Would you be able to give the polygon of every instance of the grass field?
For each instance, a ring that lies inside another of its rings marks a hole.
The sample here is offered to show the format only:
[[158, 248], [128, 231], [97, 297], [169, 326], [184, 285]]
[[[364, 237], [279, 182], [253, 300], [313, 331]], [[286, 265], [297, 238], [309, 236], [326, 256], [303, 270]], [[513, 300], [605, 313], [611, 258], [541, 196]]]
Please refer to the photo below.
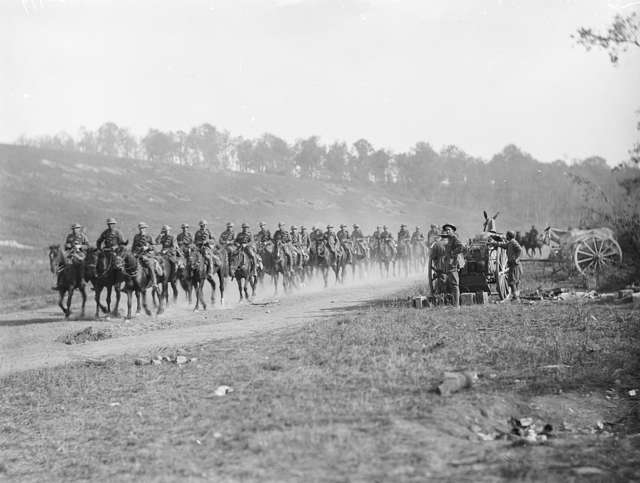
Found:
[[[416, 310], [390, 298], [298, 329], [180, 350], [197, 361], [181, 366], [171, 364], [135, 366], [131, 358], [115, 359], [99, 365], [78, 365], [19, 374], [2, 380], [0, 427], [0, 477], [22, 481], [96, 479], [106, 481], [174, 480], [313, 481], [423, 481], [428, 478], [455, 481], [511, 480], [582, 481], [589, 472], [596, 481], [621, 481], [640, 478], [639, 400], [628, 396], [628, 390], [640, 387], [640, 314], [622, 306], [569, 303], [550, 303]], [[507, 422], [510, 416], [529, 417], [553, 424], [555, 437], [545, 445], [517, 446], [508, 440], [482, 441], [476, 434], [509, 429]], [[481, 376], [475, 388], [443, 398], [433, 391], [443, 371], [473, 369]], [[235, 388], [231, 394], [218, 398], [213, 391], [223, 383]], [[599, 421], [604, 421], [604, 430], [595, 429]]]

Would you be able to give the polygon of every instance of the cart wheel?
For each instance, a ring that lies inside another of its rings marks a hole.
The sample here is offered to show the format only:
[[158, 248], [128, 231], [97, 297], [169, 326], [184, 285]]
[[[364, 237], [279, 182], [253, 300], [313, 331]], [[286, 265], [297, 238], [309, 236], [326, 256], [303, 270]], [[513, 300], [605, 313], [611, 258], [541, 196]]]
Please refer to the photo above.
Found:
[[440, 293], [441, 291], [440, 282], [439, 278], [440, 276], [438, 263], [440, 259], [442, 247], [434, 242], [431, 246], [429, 250], [428, 257], [428, 277], [430, 292], [432, 294]]
[[592, 237], [581, 240], [577, 242], [574, 248], [574, 264], [580, 273], [586, 275], [594, 275], [602, 271], [605, 267], [615, 265], [620, 263], [622, 258], [622, 252], [620, 246], [615, 240], [608, 238], [602, 238]]
[[509, 287], [507, 281], [507, 274], [508, 270], [507, 263], [507, 255], [505, 250], [501, 248], [498, 248], [495, 257], [496, 257], [495, 276], [496, 290], [499, 296], [500, 300], [504, 300], [508, 296], [509, 292]]

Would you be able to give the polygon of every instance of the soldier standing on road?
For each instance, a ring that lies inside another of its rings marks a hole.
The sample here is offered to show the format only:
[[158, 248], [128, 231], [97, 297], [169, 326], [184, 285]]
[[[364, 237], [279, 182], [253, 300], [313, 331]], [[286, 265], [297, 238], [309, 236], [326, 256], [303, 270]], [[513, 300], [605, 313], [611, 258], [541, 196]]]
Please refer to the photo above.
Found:
[[199, 224], [200, 228], [194, 235], [194, 242], [196, 246], [201, 252], [208, 264], [208, 275], [213, 277], [213, 267], [212, 248], [210, 243], [213, 237], [210, 231], [207, 227], [208, 224], [206, 220], [200, 220]]
[[99, 264], [106, 270], [105, 266], [108, 261], [109, 265], [113, 262], [114, 252], [119, 246], [126, 244], [126, 243], [120, 231], [115, 228], [117, 221], [113, 218], [108, 218], [106, 222], [108, 228], [102, 232], [96, 242], [96, 246], [99, 252]]
[[134, 236], [132, 246], [132, 253], [140, 259], [142, 265], [148, 268], [151, 281], [153, 287], [157, 287], [155, 264], [155, 260], [153, 257], [153, 250], [154, 242], [152, 236], [146, 233], [148, 226], [145, 222], [140, 222], [138, 225], [139, 232]]
[[[496, 246], [507, 250], [507, 265], [508, 269], [507, 278], [507, 282], [510, 288], [510, 297], [512, 301], [519, 301], [519, 285], [522, 274], [522, 266], [520, 262], [520, 258], [522, 253], [522, 247], [515, 238], [514, 232], [510, 230], [506, 233], [507, 242], [490, 242], [490, 246]], [[509, 300], [508, 296], [505, 301]]]
[[458, 308], [460, 295], [459, 284], [459, 270], [460, 268], [459, 257], [462, 253], [464, 247], [456, 235], [456, 227], [451, 224], [447, 224], [443, 225], [443, 231], [440, 236], [445, 241], [446, 245], [444, 252], [445, 259], [443, 265], [445, 272], [445, 285], [446, 289], [452, 296], [454, 306]]

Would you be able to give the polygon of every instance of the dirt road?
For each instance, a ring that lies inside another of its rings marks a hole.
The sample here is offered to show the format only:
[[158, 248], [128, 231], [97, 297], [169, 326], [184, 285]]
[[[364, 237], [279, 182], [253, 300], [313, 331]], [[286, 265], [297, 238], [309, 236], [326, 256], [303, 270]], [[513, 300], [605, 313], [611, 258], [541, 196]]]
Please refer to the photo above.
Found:
[[[172, 347], [242, 336], [299, 325], [309, 320], [331, 316], [352, 310], [367, 310], [367, 302], [389, 296], [415, 284], [418, 278], [410, 278], [370, 282], [326, 289], [308, 289], [279, 298], [266, 297], [258, 298], [251, 304], [236, 304], [237, 292], [234, 286], [229, 286], [224, 307], [210, 308], [206, 311], [195, 312], [184, 301], [170, 307], [162, 315], [151, 317], [141, 315], [128, 322], [118, 318], [94, 320], [65, 320], [56, 306], [36, 310], [15, 312], [0, 315], [0, 376], [15, 372], [81, 361], [102, 359], [124, 354], [139, 356]], [[65, 345], [58, 338], [90, 326], [108, 331], [112, 338], [81, 344]], [[94, 303], [87, 303], [87, 315], [93, 314]]]

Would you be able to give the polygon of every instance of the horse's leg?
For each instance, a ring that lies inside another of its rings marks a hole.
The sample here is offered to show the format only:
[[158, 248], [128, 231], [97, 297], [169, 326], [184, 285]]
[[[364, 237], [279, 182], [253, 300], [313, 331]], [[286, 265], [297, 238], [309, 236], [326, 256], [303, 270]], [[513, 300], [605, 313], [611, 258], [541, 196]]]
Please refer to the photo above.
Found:
[[96, 306], [95, 309], [95, 318], [98, 319], [99, 317], [99, 310], [102, 309], [104, 313], [106, 308], [102, 306], [100, 302], [100, 295], [102, 290], [102, 286], [100, 284], [96, 284], [94, 287], [94, 297]]
[[236, 277], [236, 280], [239, 292], [240, 301], [244, 300], [243, 299], [242, 279], [241, 277]]
[[[152, 287], [152, 293], [156, 293], [159, 301], [157, 310], [156, 315], [162, 314], [164, 312], [165, 302], [165, 296], [168, 292], [168, 286], [167, 282], [163, 282], [160, 289], [156, 286], [157, 287]], [[157, 292], [162, 289], [162, 294]]]
[[64, 289], [58, 289], [59, 297], [58, 305], [63, 312], [66, 318], [67, 317], [68, 317], [66, 308], [64, 307], [63, 302], [65, 291]]
[[86, 290], [86, 286], [83, 282], [83, 284], [81, 284], [79, 289], [82, 297], [81, 313], [80, 317], [83, 318], [85, 317], [85, 308], [87, 297]]
[[106, 300], [107, 313], [110, 314], [111, 312], [111, 299], [112, 285], [107, 285], [106, 288], [107, 291]]
[[114, 285], [115, 294], [116, 298], [115, 305], [113, 313], [114, 313], [114, 316], [119, 317], [120, 315], [119, 310], [119, 306], [121, 299], [122, 294], [122, 290], [120, 285], [117, 281]]
[[[209, 278], [207, 277], [200, 280], [198, 286], [200, 303], [205, 311], [207, 307], [204, 296], [204, 289], [205, 281]], [[212, 300], [213, 298], [213, 294], [215, 285], [212, 279], [210, 282], [212, 285]]]
[[131, 319], [132, 301], [132, 295], [133, 295], [131, 290], [125, 288], [125, 290], [127, 297], [127, 312], [126, 319], [129, 320]]
[[72, 298], [74, 290], [73, 288], [69, 288], [67, 292], [66, 312], [66, 317], [68, 318], [71, 314], [71, 306]]
[[143, 289], [140, 289], [143, 308], [147, 316], [151, 316], [152, 315], [151, 311], [148, 306], [147, 299], [147, 291], [145, 288], [141, 288]]
[[174, 304], [177, 303], [178, 299], [178, 292], [177, 283], [175, 279], [171, 281], [171, 286], [173, 293], [173, 302]]
[[276, 268], [276, 270], [272, 276], [274, 281], [274, 295], [277, 295], [278, 293], [279, 274], [279, 273]]

